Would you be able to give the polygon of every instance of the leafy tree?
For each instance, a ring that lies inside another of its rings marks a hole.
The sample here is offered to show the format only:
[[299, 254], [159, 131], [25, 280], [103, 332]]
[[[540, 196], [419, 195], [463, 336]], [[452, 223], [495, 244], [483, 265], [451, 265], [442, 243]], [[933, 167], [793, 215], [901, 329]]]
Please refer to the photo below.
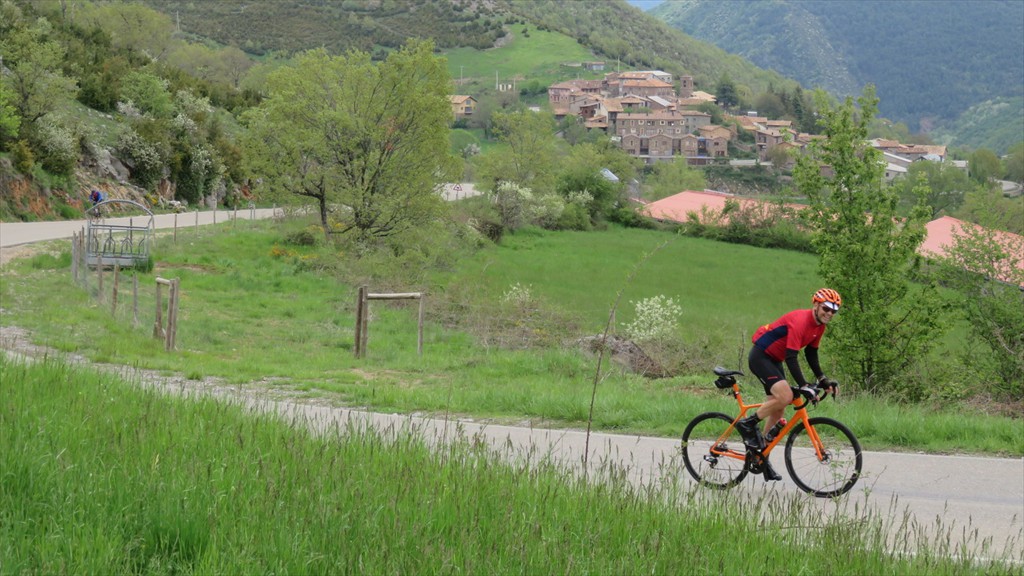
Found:
[[578, 194], [586, 194], [589, 199], [584, 207], [588, 210], [591, 218], [595, 220], [604, 218], [621, 200], [623, 189], [621, 182], [612, 182], [600, 172], [605, 165], [603, 156], [597, 146], [583, 144], [572, 148], [565, 162], [565, 166], [558, 178], [556, 190], [568, 202]]
[[948, 163], [920, 161], [911, 164], [905, 177], [901, 178], [894, 183], [900, 197], [901, 204], [909, 210], [917, 201], [915, 189], [922, 178], [929, 191], [925, 201], [931, 212], [930, 220], [942, 214], [951, 214], [963, 204], [965, 194], [975, 186], [964, 171]]
[[18, 115], [16, 109], [11, 103], [13, 96], [10, 91], [0, 84], [0, 150], [7, 150], [7, 142], [17, 136], [21, 119]]
[[11, 103], [22, 120], [21, 129], [30, 128], [36, 121], [56, 109], [59, 104], [73, 98], [76, 90], [75, 82], [61, 73], [60, 69], [64, 55], [64, 50], [58, 41], [49, 39], [52, 27], [46, 19], [39, 19], [30, 27], [15, 28], [0, 40], [0, 56], [9, 73], [0, 74], [0, 83], [12, 96]]
[[479, 156], [479, 176], [485, 188], [492, 188], [502, 181], [511, 181], [532, 190], [535, 195], [553, 192], [556, 173], [557, 140], [554, 134], [555, 123], [550, 114], [527, 111], [517, 111], [512, 113], [496, 112], [492, 113], [492, 131], [502, 144]]
[[965, 195], [964, 203], [956, 213], [955, 217], [969, 222], [978, 223], [984, 222], [988, 227], [1017, 234], [1024, 235], [1024, 197], [1008, 198], [1004, 197], [998, 187], [977, 186]]
[[168, 89], [168, 82], [161, 78], [150, 73], [141, 71], [134, 71], [123, 77], [120, 98], [121, 102], [131, 102], [140, 112], [152, 115], [157, 118], [163, 118], [170, 117], [174, 109], [172, 97]]
[[174, 27], [169, 16], [141, 4], [116, 2], [117, 3], [86, 4], [80, 8], [80, 23], [85, 27], [100, 27], [109, 34], [114, 48], [128, 54], [130, 59], [135, 62], [146, 63], [162, 59], [175, 42], [172, 37]]
[[782, 118], [787, 112], [786, 107], [779, 95], [772, 93], [762, 93], [754, 98], [753, 105], [760, 116], [775, 119]]
[[735, 107], [739, 104], [740, 100], [739, 94], [736, 86], [732, 79], [727, 75], [723, 75], [719, 80], [716, 89], [715, 95], [717, 100], [720, 105], [729, 108]]
[[1004, 172], [1007, 179], [1019, 183], [1024, 184], [1024, 140], [1010, 148], [1004, 161]]
[[684, 158], [675, 161], [655, 163], [650, 174], [645, 180], [645, 187], [644, 198], [651, 201], [659, 200], [686, 190], [702, 190], [707, 186], [702, 172], [689, 167]]
[[724, 124], [724, 116], [721, 107], [712, 102], [703, 102], [693, 108], [699, 111], [711, 115], [710, 122], [712, 124], [720, 125]]
[[997, 155], [993, 151], [983, 148], [973, 152], [970, 156], [968, 163], [969, 171], [971, 178], [980, 183], [986, 183], [993, 179], [998, 179], [1002, 173], [1002, 165]]
[[458, 174], [458, 161], [449, 152], [448, 129], [452, 114], [448, 98], [450, 79], [443, 61], [433, 56], [431, 42], [413, 42], [389, 55], [383, 63], [373, 63], [366, 52], [353, 52], [343, 56], [330, 56], [322, 49], [304, 53], [296, 59], [295, 66], [278, 69], [269, 79], [270, 96], [248, 118], [251, 129], [247, 142], [252, 171], [275, 193], [316, 199], [325, 235], [333, 231], [328, 216], [328, 207], [339, 206], [340, 233], [354, 232], [359, 240], [388, 237], [436, 218], [445, 207], [436, 186]]
[[[961, 229], [948, 249], [945, 258], [941, 259], [939, 273], [945, 285], [955, 289], [958, 295], [956, 309], [965, 316], [972, 334], [990, 349], [995, 366], [993, 373], [985, 373], [984, 381], [993, 383], [997, 391], [1006, 398], [1019, 401], [1024, 397], [1024, 289], [1024, 243], [1017, 239], [1001, 237], [991, 228], [969, 225]], [[974, 356], [967, 359], [974, 372], [985, 370]]]
[[826, 137], [809, 145], [809, 152], [797, 160], [793, 181], [810, 202], [805, 216], [814, 232], [813, 242], [820, 255], [819, 272], [826, 284], [842, 293], [844, 300], [842, 316], [831, 328], [838, 362], [846, 374], [855, 378], [857, 386], [873, 392], [891, 388], [904, 370], [927, 352], [939, 327], [941, 303], [933, 287], [912, 287], [908, 279], [915, 270], [915, 252], [925, 236], [924, 227], [930, 212], [925, 204], [926, 188], [917, 188], [917, 201], [906, 220], [897, 219], [898, 198], [894, 189], [883, 186], [884, 165], [880, 161], [881, 153], [866, 143], [867, 128], [876, 111], [878, 101], [870, 85], [858, 100], [859, 111], [849, 97], [839, 106], [821, 98], [817, 105]]

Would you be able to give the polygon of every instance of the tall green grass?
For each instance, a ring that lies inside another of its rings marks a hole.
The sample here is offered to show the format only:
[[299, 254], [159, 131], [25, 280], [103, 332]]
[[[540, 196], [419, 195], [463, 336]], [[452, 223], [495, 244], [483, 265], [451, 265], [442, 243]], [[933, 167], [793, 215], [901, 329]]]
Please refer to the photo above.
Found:
[[[750, 331], [765, 320], [765, 310], [784, 311], [801, 305], [817, 284], [812, 259], [803, 254], [746, 247], [645, 231], [616, 229], [589, 233], [528, 232], [507, 238], [503, 244], [457, 260], [457, 266], [418, 285], [390, 286], [398, 291], [424, 289], [429, 312], [422, 357], [416, 354], [416, 307], [371, 303], [369, 354], [358, 360], [352, 354], [356, 291], [336, 275], [345, 262], [331, 246], [296, 246], [284, 240], [306, 222], [233, 224], [179, 231], [177, 244], [164, 234], [154, 246], [155, 271], [140, 275], [140, 320], [137, 327], [125, 306], [128, 290], [122, 286], [122, 305], [113, 318], [109, 299], [101, 302], [71, 282], [67, 257], [42, 256], [5, 266], [0, 291], [1, 323], [30, 329], [38, 342], [99, 361], [179, 373], [193, 379], [217, 378], [230, 383], [320, 397], [326, 401], [388, 412], [465, 415], [496, 422], [585, 428], [596, 361], [563, 335], [571, 324], [580, 335], [600, 332], [614, 297], [637, 262], [669, 237], [669, 243], [649, 257], [626, 288], [617, 323], [630, 319], [629, 301], [659, 293], [676, 297], [683, 307], [682, 354], [700, 359], [692, 373], [653, 381], [606, 365], [598, 388], [593, 425], [598, 430], [677, 437], [690, 419], [702, 411], [735, 411], [734, 400], [711, 387], [710, 368], [715, 364], [742, 368]], [[879, 398], [848, 396], [815, 409], [849, 424], [866, 448], [1024, 455], [1024, 430], [1015, 419], [995, 416], [961, 403], [902, 406]], [[182, 280], [177, 351], [167, 353], [152, 335], [155, 275]], [[514, 282], [531, 286], [545, 306], [532, 314], [552, 316], [547, 323], [516, 325], [523, 317], [501, 304], [501, 295]], [[531, 338], [549, 338], [546, 348], [509, 349], [495, 345], [497, 329], [528, 331]], [[468, 316], [487, 339], [445, 320], [454, 315]], [[744, 391], [754, 399], [760, 390], [747, 378]], [[830, 351], [826, 345], [822, 357], [827, 370]]]
[[0, 397], [0, 569], [0, 574], [54, 573], [117, 574], [393, 574], [565, 574], [711, 574], [795, 572], [829, 574], [922, 573], [935, 574], [1014, 573], [1014, 565], [951, 559], [956, 544], [933, 540], [897, 512], [892, 519], [812, 499], [770, 493], [748, 506], [719, 492], [690, 492], [672, 484], [636, 488], [626, 480], [629, 472], [606, 464], [587, 480], [553, 462], [534, 455], [496, 452], [479, 439], [463, 437], [437, 452], [410, 429], [373, 430], [359, 425], [255, 415], [222, 400], [171, 398], [114, 377], [52, 360], [28, 363], [0, 356], [5, 391]]

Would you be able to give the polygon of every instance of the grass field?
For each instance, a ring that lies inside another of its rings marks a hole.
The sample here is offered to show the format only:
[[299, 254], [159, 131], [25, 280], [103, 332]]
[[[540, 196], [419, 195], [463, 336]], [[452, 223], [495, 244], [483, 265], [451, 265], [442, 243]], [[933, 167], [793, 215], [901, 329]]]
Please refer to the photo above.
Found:
[[[658, 293], [678, 297], [685, 315], [680, 328], [687, 345], [679, 354], [696, 359], [691, 373], [652, 381], [606, 365], [595, 404], [594, 429], [675, 437], [699, 411], [735, 409], [732, 399], [713, 390], [708, 375], [713, 364], [739, 367], [750, 329], [763, 321], [764, 310], [783, 311], [800, 305], [817, 284], [812, 259], [803, 254], [724, 244], [654, 232], [618, 229], [580, 234], [530, 231], [507, 238], [502, 244], [456, 260], [457, 266], [418, 285], [387, 286], [395, 291], [425, 290], [428, 310], [423, 357], [416, 355], [415, 307], [372, 304], [369, 352], [365, 359], [353, 358], [355, 290], [337, 279], [332, 249], [286, 245], [285, 236], [306, 224], [230, 223], [180, 233], [176, 245], [165, 235], [153, 249], [158, 264], [152, 274], [140, 276], [139, 321], [134, 326], [128, 288], [122, 286], [117, 316], [111, 316], [111, 278], [107, 278], [103, 302], [96, 299], [97, 278], [90, 278], [90, 293], [71, 282], [68, 254], [41, 255], [5, 266], [0, 294], [3, 323], [31, 329], [40, 342], [99, 361], [177, 372], [195, 380], [211, 377], [245, 385], [277, 387], [352, 406], [405, 413], [462, 414], [498, 422], [529, 422], [535, 425], [585, 427], [596, 365], [593, 357], [580, 352], [567, 335], [596, 334], [602, 327], [619, 290], [624, 290], [616, 325], [629, 320], [631, 300]], [[848, 423], [867, 449], [900, 449], [1024, 456], [1024, 431], [1014, 419], [987, 414], [969, 404], [899, 405], [882, 398], [846, 396], [839, 402], [826, 402], [816, 410]], [[152, 336], [154, 275], [181, 279], [182, 293], [177, 352], [167, 353]], [[501, 297], [516, 282], [537, 294], [530, 310], [510, 307]], [[501, 339], [522, 333], [546, 346], [509, 349]], [[829, 367], [826, 345], [822, 362]]]
[[931, 539], [896, 508], [885, 517], [843, 505], [772, 492], [751, 500], [729, 498], [727, 492], [686, 490], [670, 483], [642, 488], [633, 487], [622, 471], [605, 465], [587, 481], [545, 460], [536, 465], [510, 464], [516, 454], [495, 452], [467, 437], [436, 453], [408, 430], [374, 431], [354, 425], [333, 427], [318, 435], [310, 432], [307, 421], [253, 416], [237, 406], [208, 399], [174, 399], [106, 375], [51, 359], [27, 364], [0, 355], [5, 390], [0, 403], [0, 574], [413, 574], [768, 574], [783, 571], [805, 574], [1014, 574], [1017, 566], [998, 560], [955, 559], [949, 542]]
[[451, 49], [444, 54], [448, 61], [448, 69], [453, 80], [466, 82], [463, 86], [485, 86], [493, 89], [497, 78], [502, 83], [511, 82], [513, 76], [520, 77], [517, 83], [527, 82], [535, 80], [545, 85], [578, 77], [587, 78], [600, 78], [603, 74], [589, 72], [577, 67], [565, 67], [564, 63], [578, 63], [595, 59], [592, 53], [573, 39], [559, 33], [537, 30], [531, 27], [527, 37], [521, 33], [522, 27], [513, 27], [513, 39], [501, 47], [482, 51], [469, 48]]

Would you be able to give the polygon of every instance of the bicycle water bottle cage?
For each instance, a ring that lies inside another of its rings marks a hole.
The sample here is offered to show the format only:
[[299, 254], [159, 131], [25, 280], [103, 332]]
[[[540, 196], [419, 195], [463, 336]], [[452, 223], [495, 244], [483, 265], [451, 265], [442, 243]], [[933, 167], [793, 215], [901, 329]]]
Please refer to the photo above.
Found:
[[720, 389], [727, 389], [732, 387], [736, 382], [734, 375], [742, 375], [743, 373], [739, 371], [731, 370], [721, 367], [715, 367], [713, 371], [718, 377], [715, 382], [716, 387]]

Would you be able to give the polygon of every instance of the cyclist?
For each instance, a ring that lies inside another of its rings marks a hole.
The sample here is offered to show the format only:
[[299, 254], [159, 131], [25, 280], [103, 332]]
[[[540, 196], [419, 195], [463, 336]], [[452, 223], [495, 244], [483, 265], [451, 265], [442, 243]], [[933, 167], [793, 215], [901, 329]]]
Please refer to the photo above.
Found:
[[[839, 385], [825, 377], [819, 363], [818, 348], [827, 325], [839, 310], [842, 302], [839, 292], [824, 287], [812, 295], [812, 309], [793, 310], [772, 323], [759, 327], [752, 337], [753, 346], [749, 354], [748, 363], [751, 371], [762, 383], [768, 398], [754, 414], [737, 422], [736, 426], [748, 447], [761, 451], [765, 445], [757, 424], [763, 420], [767, 431], [783, 416], [785, 408], [793, 401], [794, 392], [783, 371], [784, 361], [799, 392], [810, 398], [815, 395], [815, 389], [808, 384], [798, 363], [798, 351], [804, 348], [806, 361], [817, 379], [817, 383], [835, 394]], [[766, 480], [782, 480], [766, 459], [763, 473]]]

